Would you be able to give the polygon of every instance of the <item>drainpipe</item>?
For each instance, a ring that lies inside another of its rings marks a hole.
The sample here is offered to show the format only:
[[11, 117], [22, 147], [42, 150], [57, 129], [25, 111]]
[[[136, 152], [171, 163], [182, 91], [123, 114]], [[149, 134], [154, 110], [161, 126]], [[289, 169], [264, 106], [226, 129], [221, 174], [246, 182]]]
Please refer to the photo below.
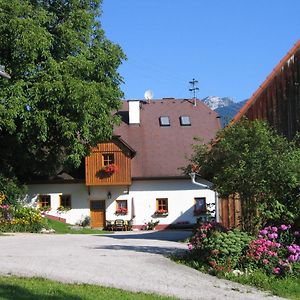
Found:
[[[194, 172], [193, 172], [189, 173], [189, 174], [191, 178], [192, 183], [196, 185], [200, 186], [205, 189], [210, 189], [211, 187], [205, 184], [200, 183], [195, 180], [197, 174]], [[216, 222], [219, 222], [219, 207], [218, 194], [217, 192], [213, 192], [215, 193], [215, 210]]]
[[200, 183], [195, 181], [196, 173], [192, 172], [188, 174], [190, 175], [193, 185], [194, 184], [200, 186], [203, 188], [207, 189], [211, 189], [210, 188], [208, 185]]

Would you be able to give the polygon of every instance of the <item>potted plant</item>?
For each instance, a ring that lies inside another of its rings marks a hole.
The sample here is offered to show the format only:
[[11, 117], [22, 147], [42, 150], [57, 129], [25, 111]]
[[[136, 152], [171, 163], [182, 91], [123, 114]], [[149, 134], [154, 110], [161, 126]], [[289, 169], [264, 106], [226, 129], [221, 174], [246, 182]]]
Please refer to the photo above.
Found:
[[168, 216], [168, 211], [164, 209], [159, 209], [155, 211], [154, 215], [162, 217], [164, 216]]
[[63, 206], [59, 206], [57, 209], [57, 212], [61, 214], [62, 213], [64, 213], [70, 210], [71, 209]]

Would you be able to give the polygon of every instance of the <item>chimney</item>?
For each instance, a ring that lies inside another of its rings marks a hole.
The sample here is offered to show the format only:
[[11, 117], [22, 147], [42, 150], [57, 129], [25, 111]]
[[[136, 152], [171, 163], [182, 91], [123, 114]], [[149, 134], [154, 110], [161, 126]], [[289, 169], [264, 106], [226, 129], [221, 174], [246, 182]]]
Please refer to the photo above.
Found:
[[129, 106], [129, 125], [139, 125], [140, 123], [140, 101], [138, 100], [128, 100]]

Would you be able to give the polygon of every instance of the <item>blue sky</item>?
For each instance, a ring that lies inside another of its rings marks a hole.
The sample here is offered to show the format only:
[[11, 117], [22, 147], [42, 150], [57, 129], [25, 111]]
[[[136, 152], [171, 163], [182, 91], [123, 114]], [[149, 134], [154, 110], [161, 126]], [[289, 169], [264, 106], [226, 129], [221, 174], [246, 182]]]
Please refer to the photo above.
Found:
[[121, 87], [125, 95], [125, 99], [143, 99], [145, 91], [149, 89], [153, 91], [155, 99], [166, 97], [185, 98], [191, 98], [189, 81], [194, 78], [198, 80], [198, 98], [209, 96], [233, 97], [237, 102], [250, 97], [283, 57], [300, 38], [300, 0], [103, 0], [101, 22], [107, 38], [120, 45], [128, 57], [119, 70], [125, 82]]

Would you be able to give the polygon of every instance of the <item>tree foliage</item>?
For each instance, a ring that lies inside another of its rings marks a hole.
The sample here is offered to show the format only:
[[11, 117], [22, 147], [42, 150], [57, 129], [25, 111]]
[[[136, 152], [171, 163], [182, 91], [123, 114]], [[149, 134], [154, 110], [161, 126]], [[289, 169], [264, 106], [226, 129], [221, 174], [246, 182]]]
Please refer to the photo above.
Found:
[[226, 197], [235, 193], [239, 194], [241, 199], [243, 224], [246, 229], [253, 232], [259, 226], [263, 225], [269, 221], [275, 222], [292, 221], [299, 217], [300, 207], [300, 149], [296, 146], [295, 142], [290, 142], [284, 137], [279, 135], [265, 123], [262, 121], [252, 121], [244, 120], [231, 127], [225, 129], [220, 134], [220, 138], [216, 144], [211, 147], [203, 145], [195, 145], [195, 150], [191, 163], [198, 166], [198, 172], [205, 178], [213, 182], [216, 190], [219, 192], [220, 196]]
[[59, 166], [67, 165], [79, 166], [81, 160], [88, 152], [90, 147], [103, 140], [109, 139], [117, 119], [111, 112], [119, 108], [120, 99], [123, 95], [119, 87], [122, 80], [117, 70], [125, 56], [119, 46], [112, 43], [106, 38], [99, 21], [101, 0], [0, 0], [0, 64], [5, 65], [7, 71], [11, 76], [11, 80], [0, 78], [0, 156], [1, 172], [7, 177], [17, 176], [20, 180], [29, 179], [34, 175], [46, 175], [54, 173]]

